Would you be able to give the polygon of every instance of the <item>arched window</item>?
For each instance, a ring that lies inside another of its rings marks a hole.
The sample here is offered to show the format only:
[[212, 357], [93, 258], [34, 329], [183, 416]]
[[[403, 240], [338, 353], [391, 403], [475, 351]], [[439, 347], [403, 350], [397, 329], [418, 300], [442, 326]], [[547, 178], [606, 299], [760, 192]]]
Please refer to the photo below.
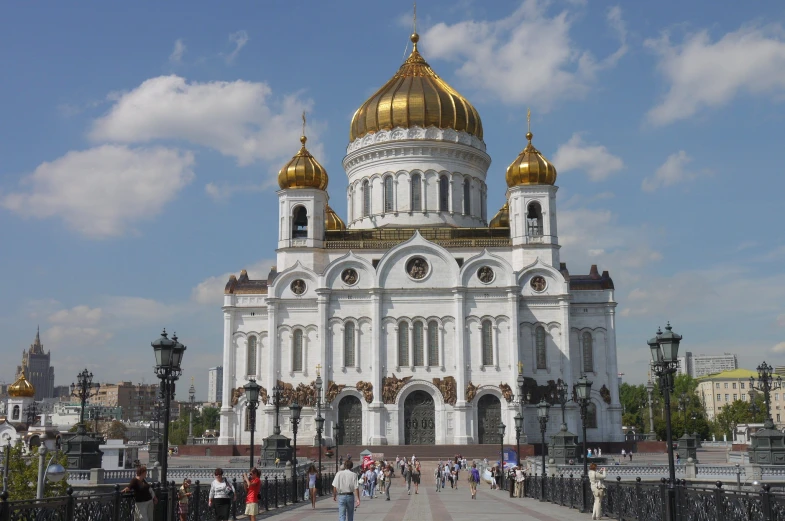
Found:
[[480, 195], [481, 213], [481, 217], [484, 221], [487, 220], [486, 198], [486, 193], [485, 195], [484, 189], [481, 188]]
[[12, 415], [12, 420], [17, 421], [20, 419], [20, 409], [19, 405], [14, 405]]
[[344, 327], [344, 367], [355, 367], [355, 324], [352, 322], [347, 322]]
[[306, 207], [299, 206], [294, 209], [293, 217], [292, 238], [307, 238], [308, 234], [308, 220]]
[[487, 366], [493, 365], [493, 347], [492, 328], [492, 324], [490, 320], [484, 320], [481, 325], [482, 358], [482, 365]]
[[449, 181], [446, 175], [442, 175], [439, 179], [439, 211], [449, 211]]
[[257, 339], [253, 336], [248, 337], [247, 352], [247, 375], [256, 375], [257, 349]]
[[400, 322], [398, 328], [398, 366], [409, 366], [409, 328], [407, 322]]
[[392, 176], [387, 176], [384, 180], [384, 213], [391, 212], [394, 210], [394, 195], [393, 180]]
[[531, 237], [541, 237], [543, 234], [543, 219], [540, 204], [536, 202], [533, 202], [528, 205], [527, 216], [527, 234]]
[[435, 320], [428, 323], [428, 366], [439, 366], [438, 340], [438, 324]]
[[421, 178], [420, 174], [415, 173], [411, 177], [411, 211], [422, 211], [422, 185]]
[[293, 334], [293, 339], [292, 366], [292, 370], [296, 372], [301, 372], [303, 369], [303, 331], [299, 329], [296, 329]]
[[363, 200], [363, 217], [366, 217], [370, 215], [371, 201], [370, 184], [367, 179], [362, 182]]
[[547, 354], [546, 333], [544, 327], [540, 326], [535, 329], [535, 333], [536, 365], [537, 369], [547, 369]]
[[466, 178], [463, 184], [463, 213], [467, 215], [471, 215], [471, 202], [470, 179]]
[[596, 429], [598, 425], [597, 411], [597, 407], [594, 402], [590, 402], [587, 407], [586, 428], [592, 429]]
[[593, 372], [593, 341], [592, 336], [590, 332], [584, 332], [582, 336], [583, 350], [583, 372]]
[[414, 366], [425, 366], [424, 345], [424, 327], [422, 322], [418, 321], [413, 323], [413, 340], [414, 344], [413, 346]]

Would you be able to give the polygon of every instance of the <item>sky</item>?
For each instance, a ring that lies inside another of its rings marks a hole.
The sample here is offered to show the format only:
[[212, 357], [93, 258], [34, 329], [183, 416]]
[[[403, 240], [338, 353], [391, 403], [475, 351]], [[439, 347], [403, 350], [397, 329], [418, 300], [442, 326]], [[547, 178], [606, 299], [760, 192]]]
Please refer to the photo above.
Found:
[[[187, 2], [50, 2], [5, 4], [0, 24], [0, 229], [0, 381], [10, 382], [39, 325], [45, 349], [51, 350], [58, 385], [69, 384], [85, 366], [101, 381], [154, 381], [152, 342], [164, 326], [186, 345], [182, 391], [194, 376], [199, 399], [206, 398], [207, 369], [222, 362], [222, 292], [229, 275], [246, 268], [252, 278], [263, 278], [273, 263], [276, 240], [276, 171], [298, 150], [302, 111], [308, 112], [309, 148], [330, 173], [331, 206], [344, 218], [346, 178], [341, 167], [353, 112], [396, 71], [407, 52], [412, 28], [411, 2], [275, 1], [223, 4], [196, 0]], [[531, 108], [535, 146], [556, 165], [561, 256], [572, 274], [588, 274], [591, 263], [610, 271], [616, 286], [619, 371], [633, 384], [646, 379], [649, 337], [669, 320], [683, 337], [682, 348], [695, 354], [737, 352], [741, 366], [785, 365], [785, 255], [782, 153], [785, 89], [785, 3], [713, 0], [644, 2], [498, 0], [493, 2], [422, 0], [417, 5], [421, 52], [434, 70], [473, 103], [482, 117], [486, 147], [493, 160], [487, 179], [489, 215], [504, 203], [504, 171], [525, 145], [526, 109]]]

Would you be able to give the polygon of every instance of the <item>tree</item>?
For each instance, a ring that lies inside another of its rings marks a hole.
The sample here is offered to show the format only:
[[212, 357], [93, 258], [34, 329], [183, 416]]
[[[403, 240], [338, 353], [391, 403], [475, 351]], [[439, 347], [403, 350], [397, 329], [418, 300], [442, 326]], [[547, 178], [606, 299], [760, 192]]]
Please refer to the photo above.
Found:
[[733, 425], [749, 423], [763, 423], [766, 418], [766, 413], [764, 397], [761, 393], [756, 393], [752, 402], [736, 400], [729, 404], [724, 406], [719, 414], [715, 417], [714, 426], [714, 434], [721, 438], [723, 434], [731, 434], [730, 439], [733, 439]]
[[103, 424], [100, 432], [104, 435], [105, 439], [125, 439], [127, 428], [122, 422], [115, 420], [111, 421], [113, 422]]
[[[203, 430], [216, 430], [219, 428], [220, 412], [219, 408], [215, 407], [204, 407], [201, 412], [201, 416], [203, 419]], [[198, 434], [200, 435], [203, 434], [203, 431]]]
[[[28, 455], [22, 441], [18, 440], [10, 449], [8, 483], [9, 500], [22, 500], [35, 499], [36, 495], [39, 463], [38, 450]], [[56, 482], [45, 481], [44, 497], [64, 496], [68, 487], [67, 479]], [[45, 457], [45, 466], [51, 460], [51, 464], [58, 463], [64, 467], [67, 467], [67, 456], [61, 452], [56, 453], [48, 453]]]

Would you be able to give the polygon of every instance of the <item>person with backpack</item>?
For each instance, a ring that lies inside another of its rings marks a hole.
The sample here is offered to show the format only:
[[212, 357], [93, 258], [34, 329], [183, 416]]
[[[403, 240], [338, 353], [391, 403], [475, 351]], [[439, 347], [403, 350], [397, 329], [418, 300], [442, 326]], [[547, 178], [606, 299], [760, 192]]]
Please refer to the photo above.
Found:
[[469, 475], [469, 482], [471, 494], [472, 499], [476, 499], [477, 488], [480, 481], [480, 476], [479, 471], [477, 468], [476, 463], [473, 463]]

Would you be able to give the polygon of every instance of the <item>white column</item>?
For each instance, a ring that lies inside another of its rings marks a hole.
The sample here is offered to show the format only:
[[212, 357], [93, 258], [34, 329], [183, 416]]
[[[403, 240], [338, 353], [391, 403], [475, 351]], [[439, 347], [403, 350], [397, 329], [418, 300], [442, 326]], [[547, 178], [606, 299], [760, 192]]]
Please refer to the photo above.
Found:
[[354, 342], [353, 346], [355, 351], [355, 372], [361, 372], [361, 359], [360, 354], [362, 350], [360, 348], [360, 341], [361, 337], [360, 330], [360, 326], [359, 322], [355, 324], [354, 333]]
[[234, 439], [231, 435], [232, 431], [232, 421], [234, 417], [233, 410], [231, 405], [232, 393], [232, 387], [234, 383], [232, 335], [234, 326], [233, 316], [234, 310], [233, 303], [234, 295], [227, 295], [225, 298], [225, 304], [223, 308], [224, 316], [223, 357], [223, 363], [222, 402], [220, 424], [221, 433], [219, 440], [219, 445], [230, 445], [234, 444]]
[[497, 371], [500, 369], [499, 354], [499, 338], [498, 325], [494, 322], [492, 327], [493, 331], [493, 355], [495, 364], [495, 368]]
[[456, 367], [457, 401], [454, 407], [455, 415], [455, 444], [472, 444], [472, 435], [468, 431], [469, 419], [471, 415], [471, 405], [467, 404], [465, 398], [467, 361], [466, 357], [464, 305], [465, 293], [465, 288], [454, 289], [454, 310], [456, 339], [455, 343], [456, 349]]
[[327, 355], [327, 310], [329, 298], [329, 294], [327, 294], [322, 291], [317, 290], [318, 327], [319, 341], [319, 354], [317, 362], [321, 367], [321, 372], [324, 382], [324, 389], [328, 381], [329, 369], [326, 365]]
[[409, 343], [408, 347], [409, 355], [409, 361], [410, 369], [413, 371], [415, 367], [414, 360], [414, 322], [412, 322], [409, 327], [408, 331], [409, 337]]
[[371, 368], [373, 391], [373, 401], [368, 407], [368, 412], [370, 419], [370, 445], [381, 445], [388, 444], [385, 433], [384, 416], [385, 409], [382, 399], [382, 379], [385, 369], [382, 362], [381, 343], [382, 321], [382, 299], [378, 290], [372, 290], [371, 297], [371, 316], [372, 320], [371, 329]]
[[445, 350], [444, 343], [445, 345], [444, 338], [445, 334], [444, 331], [444, 327], [440, 325], [439, 328], [438, 343], [439, 341], [439, 356], [440, 370], [445, 371]]
[[509, 375], [509, 381], [514, 383], [515, 389], [515, 395], [521, 400], [520, 391], [517, 384], [518, 368], [518, 364], [520, 357], [518, 346], [519, 325], [518, 310], [518, 287], [508, 290], [507, 296], [508, 302], [508, 313], [510, 317], [510, 331], [508, 337], [508, 348], [510, 364]]
[[269, 398], [265, 411], [267, 419], [266, 423], [268, 431], [260, 437], [273, 434], [272, 429], [274, 425], [274, 408], [272, 404], [272, 397], [273, 389], [277, 383], [277, 375], [278, 375], [276, 362], [279, 358], [280, 353], [279, 338], [277, 332], [277, 299], [272, 298], [268, 298], [267, 302], [268, 308], [268, 331], [269, 347], [267, 359], [266, 376], [263, 384], [267, 389]]

